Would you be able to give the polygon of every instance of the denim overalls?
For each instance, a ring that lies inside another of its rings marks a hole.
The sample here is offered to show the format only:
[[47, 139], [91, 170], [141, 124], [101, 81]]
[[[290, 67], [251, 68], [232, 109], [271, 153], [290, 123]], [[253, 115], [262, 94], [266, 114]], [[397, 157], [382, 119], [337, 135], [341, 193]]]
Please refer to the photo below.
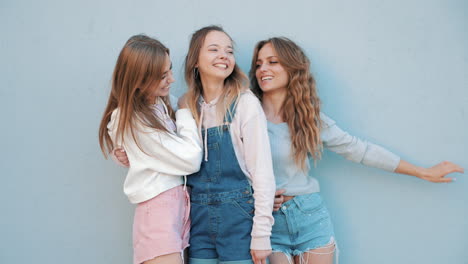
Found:
[[247, 260], [246, 264], [251, 262], [250, 245], [254, 211], [254, 202], [251, 186], [240, 167], [236, 157], [229, 129], [235, 111], [234, 104], [231, 104], [231, 114], [224, 118], [224, 125], [207, 129], [206, 133], [207, 147], [204, 151], [209, 151], [209, 161], [204, 160], [201, 165], [200, 171], [188, 176], [187, 184], [191, 189], [191, 223], [189, 255], [192, 263], [207, 263], [200, 259], [217, 259], [222, 262]]

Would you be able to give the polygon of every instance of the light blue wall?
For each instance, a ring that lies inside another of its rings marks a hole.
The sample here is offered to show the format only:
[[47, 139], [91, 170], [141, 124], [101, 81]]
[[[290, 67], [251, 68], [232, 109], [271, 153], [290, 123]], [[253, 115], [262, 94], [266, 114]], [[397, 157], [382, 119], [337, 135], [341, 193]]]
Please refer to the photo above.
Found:
[[[170, 48], [178, 82], [174, 86], [174, 93], [179, 95], [185, 90], [180, 71], [190, 35], [197, 28], [210, 24], [222, 24], [237, 42], [237, 61], [244, 71], [248, 71], [253, 47], [256, 41], [272, 36], [285, 35], [298, 42], [311, 58], [325, 112], [351, 133], [386, 146], [408, 160], [427, 167], [446, 159], [468, 168], [468, 2], [463, 0], [325, 1], [286, 1], [270, 0], [248, 1], [109, 1], [52, 1], [1, 0], [0, 7], [1, 47], [0, 51], [1, 115], [1, 150], [0, 263], [131, 263], [131, 240], [132, 208], [121, 190], [125, 171], [101, 156], [97, 139], [98, 124], [108, 96], [110, 78], [118, 52], [131, 34], [144, 33], [157, 37]], [[457, 175], [457, 183], [433, 184], [407, 176], [395, 175], [353, 164], [332, 153], [325, 152], [323, 160], [318, 164], [317, 175], [322, 184], [322, 191], [335, 223], [341, 263], [353, 264], [398, 263], [453, 264], [468, 263], [468, 181], [465, 175]]]

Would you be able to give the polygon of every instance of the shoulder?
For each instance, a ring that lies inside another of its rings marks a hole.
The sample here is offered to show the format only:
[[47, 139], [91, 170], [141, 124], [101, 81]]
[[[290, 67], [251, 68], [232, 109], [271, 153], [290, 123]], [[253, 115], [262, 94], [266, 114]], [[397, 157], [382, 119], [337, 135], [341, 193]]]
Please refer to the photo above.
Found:
[[238, 114], [242, 116], [244, 120], [254, 116], [256, 116], [260, 114], [264, 115], [262, 107], [260, 102], [258, 98], [249, 90], [244, 90], [239, 96], [238, 101], [236, 107], [236, 114]]
[[239, 106], [250, 107], [260, 107], [261, 109], [261, 104], [259, 100], [253, 93], [250, 89], [248, 89], [240, 93], [238, 101], [237, 105], [238, 104]]
[[237, 102], [236, 111], [243, 113], [250, 114], [255, 114], [262, 113], [263, 115], [263, 110], [262, 105], [258, 99], [249, 88], [240, 94]]

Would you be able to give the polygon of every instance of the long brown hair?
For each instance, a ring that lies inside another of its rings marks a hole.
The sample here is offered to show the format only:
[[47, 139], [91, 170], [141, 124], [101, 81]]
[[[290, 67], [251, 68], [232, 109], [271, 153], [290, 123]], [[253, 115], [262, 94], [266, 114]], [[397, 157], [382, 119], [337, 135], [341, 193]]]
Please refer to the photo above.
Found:
[[[203, 88], [200, 75], [196, 66], [198, 62], [200, 51], [204, 43], [206, 36], [212, 31], [218, 31], [227, 35], [232, 40], [232, 38], [224, 31], [222, 27], [212, 25], [200, 29], [193, 33], [190, 43], [188, 52], [185, 61], [185, 79], [188, 85], [187, 100], [188, 106], [198, 124], [200, 115], [198, 105], [198, 101], [203, 92]], [[224, 81], [224, 90], [222, 96], [224, 104], [218, 104], [222, 108], [217, 108], [222, 111], [223, 116], [230, 114], [229, 107], [239, 96], [241, 92], [247, 88], [248, 83], [248, 79], [245, 73], [243, 73], [236, 63], [232, 72]]]
[[321, 159], [322, 143], [320, 137], [321, 120], [320, 117], [320, 105], [321, 103], [316, 90], [316, 83], [310, 71], [310, 61], [300, 47], [288, 38], [282, 37], [276, 37], [258, 42], [255, 49], [249, 74], [252, 90], [261, 101], [263, 93], [256, 79], [256, 66], [259, 52], [262, 47], [268, 43], [272, 45], [278, 56], [278, 61], [288, 74], [289, 80], [287, 87], [287, 95], [282, 105], [282, 118], [288, 125], [290, 133], [292, 145], [291, 147], [295, 163], [303, 169], [305, 169], [305, 163], [307, 155], [310, 154], [316, 160]]
[[[168, 130], [161, 120], [155, 115], [152, 104], [154, 102], [149, 102], [148, 98], [161, 81], [167, 56], [169, 55], [169, 49], [157, 40], [144, 35], [134, 35], [126, 43], [120, 53], [116, 63], [112, 78], [112, 86], [109, 98], [99, 128], [99, 143], [104, 156], [114, 149], [114, 145], [108, 133], [107, 125], [111, 118], [112, 112], [117, 108], [119, 109], [118, 124], [116, 136], [119, 141], [123, 143], [125, 134], [130, 133], [138, 146], [142, 150], [136, 138], [134, 129], [135, 122], [139, 122], [148, 127], [167, 132]], [[175, 119], [174, 112], [170, 104], [168, 96], [161, 98], [166, 105], [172, 119]]]

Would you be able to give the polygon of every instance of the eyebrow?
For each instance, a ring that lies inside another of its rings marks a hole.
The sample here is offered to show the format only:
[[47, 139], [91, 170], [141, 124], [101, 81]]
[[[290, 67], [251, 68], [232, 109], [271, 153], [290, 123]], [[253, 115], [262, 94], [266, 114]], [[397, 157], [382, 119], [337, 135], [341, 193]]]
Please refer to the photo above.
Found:
[[[264, 59], [277, 58], [277, 56], [272, 55], [274, 56], [270, 56]], [[257, 63], [259, 61], [261, 61], [261, 59], [257, 59]]]
[[[217, 44], [211, 44], [209, 45], [208, 46], [208, 47], [212, 46], [219, 47], [221, 46]], [[233, 47], [229, 45], [228, 44], [227, 48], [233, 49]]]

